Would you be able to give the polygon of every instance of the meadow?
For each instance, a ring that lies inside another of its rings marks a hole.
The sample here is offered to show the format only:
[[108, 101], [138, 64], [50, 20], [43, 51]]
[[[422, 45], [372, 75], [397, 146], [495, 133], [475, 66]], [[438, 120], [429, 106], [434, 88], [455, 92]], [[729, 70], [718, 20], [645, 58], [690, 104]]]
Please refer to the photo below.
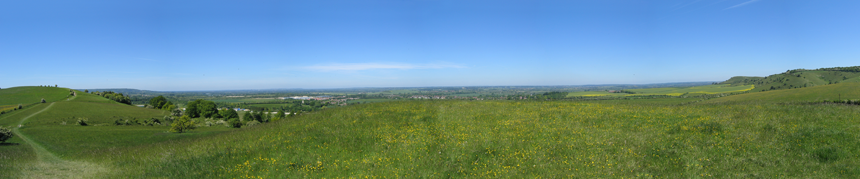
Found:
[[[537, 178], [706, 178], [856, 178], [859, 174], [860, 128], [856, 127], [860, 105], [784, 103], [784, 94], [771, 94], [777, 92], [814, 95], [853, 90], [860, 84], [842, 83], [817, 87], [742, 94], [702, 101], [698, 98], [675, 98], [575, 101], [494, 100], [488, 101], [437, 100], [390, 101], [353, 105], [309, 113], [270, 123], [238, 129], [207, 127], [180, 134], [166, 132], [165, 126], [80, 126], [59, 124], [70, 117], [107, 121], [114, 116], [147, 118], [151, 115], [160, 115], [161, 111], [135, 107], [98, 110], [107, 106], [86, 106], [99, 104], [97, 97], [80, 96], [70, 101], [55, 102], [49, 109], [30, 118], [20, 131], [64, 160], [89, 162], [106, 169], [97, 176], [108, 178], [423, 178]], [[37, 158], [25, 142], [12, 138], [23, 145], [0, 146], [1, 177], [17, 177]], [[0, 125], [5, 125], [31, 113], [47, 108], [48, 104], [41, 104], [0, 117]], [[844, 93], [843, 98], [860, 98], [860, 93]], [[90, 110], [67, 114], [51, 111], [55, 108], [63, 111]], [[78, 109], [66, 108], [65, 104], [82, 103]], [[807, 97], [800, 100], [815, 100], [823, 97]]]
[[654, 177], [677, 178], [710, 177], [828, 178], [857, 176], [859, 171], [856, 155], [860, 145], [855, 139], [860, 131], [846, 124], [860, 122], [850, 114], [858, 111], [857, 106], [837, 105], [668, 105], [650, 104], [646, 105], [579, 102], [445, 101], [406, 101], [360, 105], [324, 111], [267, 125], [249, 128], [203, 138], [157, 143], [150, 147], [118, 148], [93, 159], [116, 162], [117, 168], [130, 168], [118, 176], [206, 178], [365, 177], [581, 177]]

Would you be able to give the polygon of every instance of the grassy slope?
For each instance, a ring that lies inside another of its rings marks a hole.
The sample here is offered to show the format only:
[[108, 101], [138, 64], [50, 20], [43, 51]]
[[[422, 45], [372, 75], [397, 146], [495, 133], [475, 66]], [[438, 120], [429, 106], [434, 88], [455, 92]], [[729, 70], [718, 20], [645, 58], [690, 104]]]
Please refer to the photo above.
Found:
[[25, 104], [39, 103], [43, 97], [47, 102], [51, 102], [55, 101], [62, 100], [69, 96], [69, 89], [64, 88], [46, 87], [31, 87], [17, 87], [2, 89], [0, 89], [0, 96], [3, 96], [0, 99], [0, 110], [8, 110], [7, 107], [11, 106], [15, 107], [19, 104]]
[[751, 84], [756, 85], [756, 88], [752, 90], [754, 92], [770, 90], [772, 86], [774, 90], [785, 89], [789, 89], [825, 85], [833, 83], [854, 82], [860, 82], [860, 73], [855, 72], [833, 71], [801, 71], [797, 72], [789, 72], [771, 75], [765, 78], [763, 77], [734, 77], [720, 84], [747, 85]]
[[[122, 104], [94, 95], [78, 91], [78, 97], [68, 101], [57, 101], [48, 109], [35, 115], [32, 114], [43, 109], [53, 103], [38, 104], [8, 114], [0, 115], [0, 125], [6, 126], [15, 125], [26, 116], [31, 116], [19, 131], [52, 153], [58, 154], [59, 158], [77, 160], [88, 160], [93, 155], [104, 155], [104, 151], [119, 147], [139, 146], [159, 142], [178, 139], [199, 137], [230, 130], [229, 128], [203, 128], [190, 133], [179, 134], [167, 133], [169, 126], [79, 126], [74, 124], [77, 119], [87, 119], [91, 125], [111, 123], [116, 119], [121, 118], [125, 119], [136, 118], [141, 120], [152, 118], [160, 118], [167, 113], [159, 110], [143, 108]], [[37, 174], [40, 170], [53, 171], [48, 169], [58, 167], [35, 161], [36, 155], [32, 147], [18, 136], [7, 142], [19, 144], [0, 146], [0, 173], [0, 178], [26, 177], [35, 169]], [[35, 94], [44, 95], [49, 92], [42, 91]], [[62, 161], [59, 163], [77, 163], [73, 161]], [[58, 91], [67, 94], [68, 89]], [[61, 122], [66, 122], [65, 126]]]
[[[169, 126], [165, 124], [161, 126], [115, 126], [111, 125], [116, 119], [136, 119], [141, 122], [145, 119], [155, 118], [159, 119], [168, 114], [164, 111], [121, 104], [95, 95], [79, 93], [79, 96], [74, 100], [57, 102], [50, 110], [32, 117], [21, 131], [26, 133], [49, 150], [67, 158], [85, 158], [97, 151], [107, 150], [115, 147], [136, 146], [180, 138], [195, 137], [229, 130], [229, 128], [204, 128], [193, 133], [181, 134], [168, 133]], [[81, 126], [75, 125], [76, 119], [88, 119], [90, 125], [97, 125], [102, 124], [107, 126]]]
[[349, 106], [315, 113], [273, 123], [203, 138], [174, 140], [154, 144], [150, 147], [133, 147], [117, 148], [100, 156], [99, 160], [118, 161], [116, 165], [127, 170], [115, 173], [120, 176], [183, 178], [235, 178], [360, 177], [369, 176], [401, 178], [432, 177], [506, 177], [519, 178], [541, 176], [551, 178], [569, 177], [596, 178], [644, 177], [691, 178], [706, 176], [725, 178], [759, 177], [774, 178], [828, 178], [860, 176], [860, 142], [854, 139], [860, 136], [860, 129], [851, 126], [860, 121], [853, 113], [860, 112], [857, 106], [835, 105], [784, 105], [756, 104], [734, 105], [711, 104], [675, 105], [670, 101], [650, 102], [633, 100], [588, 102], [540, 101], [402, 101]]
[[[22, 103], [24, 104], [35, 103], [39, 104], [28, 106], [22, 110], [12, 111], [6, 114], [0, 115], [0, 126], [7, 127], [16, 127], [21, 118], [28, 116], [43, 109], [49, 105], [49, 103], [37, 103], [44, 97], [47, 101], [56, 101], [64, 99], [69, 94], [68, 89], [49, 87], [15, 87], [0, 90], [0, 104], [11, 104]], [[14, 178], [22, 165], [36, 161], [36, 155], [32, 147], [25, 142], [19, 137], [13, 137], [4, 144], [0, 144], [0, 178]]]
[[768, 103], [797, 102], [808, 102], [824, 100], [834, 100], [838, 99], [840, 94], [842, 99], [860, 99], [860, 83], [856, 82], [847, 82], [829, 85], [824, 85], [804, 88], [783, 90], [777, 90], [743, 94], [713, 99], [703, 102], [706, 103], [739, 102], [764, 102]]

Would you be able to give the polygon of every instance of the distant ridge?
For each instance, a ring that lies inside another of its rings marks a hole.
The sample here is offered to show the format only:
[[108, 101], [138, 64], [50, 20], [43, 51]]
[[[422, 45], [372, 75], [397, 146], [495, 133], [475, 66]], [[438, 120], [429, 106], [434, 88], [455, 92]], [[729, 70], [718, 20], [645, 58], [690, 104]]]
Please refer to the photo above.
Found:
[[840, 83], [847, 82], [860, 82], [860, 66], [853, 66], [851, 67], [843, 67], [821, 68], [812, 70], [804, 69], [787, 70], [786, 72], [765, 77], [735, 76], [719, 84], [744, 85], [756, 85], [752, 92], [789, 89], [801, 88]]

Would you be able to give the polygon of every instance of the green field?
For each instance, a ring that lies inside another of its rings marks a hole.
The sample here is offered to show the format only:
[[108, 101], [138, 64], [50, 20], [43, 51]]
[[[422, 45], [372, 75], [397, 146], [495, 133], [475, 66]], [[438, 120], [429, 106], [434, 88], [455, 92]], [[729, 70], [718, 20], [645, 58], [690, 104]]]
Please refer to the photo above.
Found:
[[[280, 121], [246, 128], [206, 127], [182, 134], [166, 132], [168, 126], [80, 126], [68, 124], [71, 119], [86, 118], [96, 124], [113, 121], [117, 118], [145, 118], [161, 116], [162, 111], [112, 103], [93, 95], [80, 95], [71, 100], [36, 105], [0, 116], [0, 125], [7, 126], [24, 122], [24, 127], [18, 129], [28, 140], [18, 136], [9, 141], [18, 145], [0, 145], [0, 178], [63, 176], [118, 178], [462, 178], [702, 178], [857, 178], [860, 173], [860, 128], [855, 127], [860, 120], [855, 113], [860, 110], [860, 106], [835, 104], [784, 103], [833, 99], [833, 94], [841, 94], [844, 99], [860, 99], [859, 83], [842, 83], [805, 88], [742, 94], [696, 102], [702, 98], [626, 99], [589, 101], [505, 101], [418, 100], [379, 102], [342, 107], [310, 113]], [[718, 88], [728, 91], [748, 88], [723, 86], [672, 90], [650, 89], [652, 93], [709, 91]]]
[[583, 96], [618, 96], [616, 97], [625, 96], [641, 96], [658, 95], [677, 96], [686, 95], [709, 94], [730, 93], [748, 91], [753, 89], [755, 85], [733, 85], [724, 84], [720, 85], [712, 85], [688, 87], [672, 88], [656, 88], [634, 89], [625, 90], [636, 93], [635, 94], [621, 93], [611, 93], [604, 91], [596, 91], [574, 92], [568, 93], [568, 97]]
[[247, 102], [256, 103], [275, 102], [282, 102], [285, 100], [277, 99], [273, 99], [275, 98], [269, 99], [249, 98], [237, 98], [233, 99], [214, 99], [210, 101], [218, 102], [237, 103]]
[[350, 100], [346, 102], [350, 104], [359, 103], [372, 103], [379, 102], [394, 101], [394, 99], [359, 99], [355, 100]]

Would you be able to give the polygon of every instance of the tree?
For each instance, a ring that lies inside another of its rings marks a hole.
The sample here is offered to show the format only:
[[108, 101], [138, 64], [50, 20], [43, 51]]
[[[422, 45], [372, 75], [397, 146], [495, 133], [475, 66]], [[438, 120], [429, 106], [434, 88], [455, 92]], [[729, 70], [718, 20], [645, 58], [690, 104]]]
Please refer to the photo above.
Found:
[[254, 119], [253, 118], [251, 114], [251, 112], [245, 112], [243, 116], [243, 120], [245, 121], [249, 121]]
[[286, 117], [285, 111], [282, 109], [281, 110], [280, 109], [276, 115], [276, 118], [282, 119]]
[[203, 100], [201, 102], [197, 104], [197, 110], [199, 110], [200, 114], [200, 116], [207, 118], [215, 118], [219, 117], [217, 107], [215, 103], [211, 101]]
[[173, 103], [172, 103], [168, 101], [162, 108], [164, 110], [168, 111], [172, 111], [177, 108], [176, 107]]
[[24, 107], [20, 104], [19, 104], [17, 109], [22, 109]]
[[14, 136], [14, 134], [11, 129], [5, 128], [1, 126], [0, 127], [0, 143], [6, 143], [4, 142]]
[[228, 119], [235, 118], [239, 118], [238, 113], [234, 110], [228, 108], [228, 109], [221, 110], [219, 111], [219, 115], [223, 118]]
[[41, 100], [41, 103], [46, 103], [46, 101], [43, 97]]
[[198, 108], [198, 104], [204, 100], [200, 99], [197, 99], [199, 100], [192, 101], [187, 104], [185, 112], [186, 115], [191, 118], [195, 118], [200, 117], [200, 113]]
[[158, 109], [162, 109], [168, 102], [166, 98], [161, 95], [158, 96], [154, 98], [150, 99], [149, 104], [155, 108]]
[[174, 121], [171, 125], [170, 132], [181, 133], [185, 132], [192, 129], [195, 129], [194, 122], [189, 116], [185, 115]]

